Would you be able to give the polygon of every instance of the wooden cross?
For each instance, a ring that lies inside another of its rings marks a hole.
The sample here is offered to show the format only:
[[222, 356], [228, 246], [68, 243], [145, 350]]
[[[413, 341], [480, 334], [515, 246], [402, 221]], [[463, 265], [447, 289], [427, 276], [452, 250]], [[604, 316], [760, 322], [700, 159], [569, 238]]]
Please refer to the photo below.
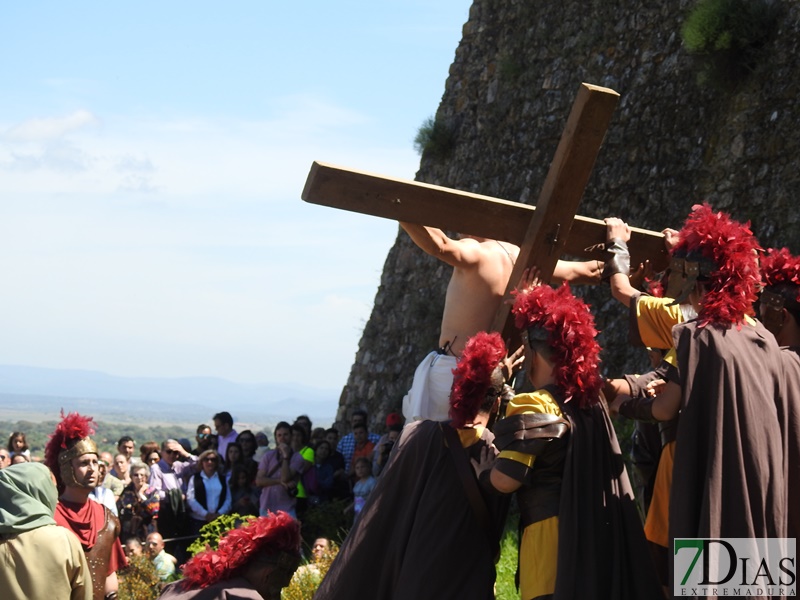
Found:
[[[602, 253], [593, 248], [606, 241], [606, 227], [603, 221], [575, 215], [620, 95], [612, 90], [584, 83], [580, 88], [543, 186], [536, 207], [423, 183], [390, 178], [316, 162], [312, 166], [301, 198], [308, 202], [390, 219], [409, 222], [512, 243], [521, 248], [506, 291], [507, 296], [519, 280], [525, 267], [536, 265], [543, 280], [549, 281], [559, 257], [566, 254], [583, 259], [602, 258]], [[648, 259], [658, 271], [666, 266], [667, 258], [662, 233], [634, 228], [631, 237], [632, 265]], [[494, 319], [493, 330], [509, 333], [509, 306], [504, 301]]]

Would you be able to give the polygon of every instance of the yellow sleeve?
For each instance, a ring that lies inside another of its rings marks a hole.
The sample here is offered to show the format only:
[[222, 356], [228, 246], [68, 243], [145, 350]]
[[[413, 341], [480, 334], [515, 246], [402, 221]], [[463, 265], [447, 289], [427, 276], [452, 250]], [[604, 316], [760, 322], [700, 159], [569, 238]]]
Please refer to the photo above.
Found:
[[559, 406], [555, 399], [547, 390], [542, 389], [534, 392], [516, 395], [509, 403], [506, 410], [506, 416], [512, 416], [518, 414], [530, 413], [551, 414], [559, 417], [563, 416]]
[[[529, 413], [550, 414], [560, 417], [563, 417], [561, 410], [553, 396], [547, 390], [538, 390], [532, 393], [521, 394], [514, 397], [509, 403], [506, 410], [506, 416]], [[500, 451], [498, 458], [511, 460], [523, 464], [529, 468], [531, 468], [535, 460], [535, 456], [529, 454], [508, 450]]]
[[663, 360], [672, 366], [677, 368], [677, 356], [675, 348], [671, 348], [664, 357]]
[[643, 295], [638, 298], [636, 306], [637, 325], [640, 338], [646, 347], [665, 349], [673, 347], [672, 332], [673, 326], [682, 322], [684, 318], [679, 305], [670, 305], [674, 301], [670, 298], [659, 298]]

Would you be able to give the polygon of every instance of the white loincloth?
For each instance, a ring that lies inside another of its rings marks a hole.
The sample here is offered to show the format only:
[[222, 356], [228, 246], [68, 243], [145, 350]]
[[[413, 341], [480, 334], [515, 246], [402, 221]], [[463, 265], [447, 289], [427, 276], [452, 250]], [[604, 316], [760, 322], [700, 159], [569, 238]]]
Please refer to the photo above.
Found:
[[418, 420], [432, 420], [441, 421], [449, 419], [449, 398], [453, 380], [453, 371], [456, 367], [458, 361], [455, 357], [432, 351], [423, 360], [416, 369], [411, 388], [403, 400], [403, 406], [402, 410], [406, 423]]

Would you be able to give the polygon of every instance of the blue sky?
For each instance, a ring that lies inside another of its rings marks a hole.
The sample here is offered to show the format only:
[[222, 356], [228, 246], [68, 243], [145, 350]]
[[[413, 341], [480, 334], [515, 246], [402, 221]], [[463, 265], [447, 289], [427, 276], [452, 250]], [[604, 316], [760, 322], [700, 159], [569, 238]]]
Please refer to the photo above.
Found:
[[126, 376], [216, 376], [239, 382], [296, 381], [337, 390], [346, 382], [364, 323], [369, 315], [385, 257], [398, 231], [395, 223], [302, 203], [300, 194], [313, 159], [412, 180], [420, 163], [412, 143], [419, 125], [436, 111], [470, 5], [467, 0], [387, 1], [375, 2], [298, 3], [256, 2], [13, 2], [0, 6], [0, 252], [3, 280], [0, 304], [0, 364], [95, 370]]

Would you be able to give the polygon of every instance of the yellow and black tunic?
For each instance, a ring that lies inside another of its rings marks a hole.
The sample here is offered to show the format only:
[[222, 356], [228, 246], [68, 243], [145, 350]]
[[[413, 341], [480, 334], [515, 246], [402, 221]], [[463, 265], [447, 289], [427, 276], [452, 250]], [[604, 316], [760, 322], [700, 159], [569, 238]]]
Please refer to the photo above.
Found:
[[520, 592], [523, 600], [551, 597], [555, 600], [580, 598], [590, 600], [637, 600], [660, 597], [662, 591], [652, 564], [615, 433], [602, 398], [582, 407], [576, 399], [565, 399], [556, 387], [548, 386], [533, 393], [516, 396], [507, 408], [507, 416], [494, 426], [495, 444], [500, 451], [495, 469], [523, 484], [517, 493], [523, 531], [520, 546]]
[[545, 388], [532, 393], [517, 395], [508, 405], [505, 419], [498, 422], [495, 428], [495, 442], [500, 451], [495, 469], [524, 484], [517, 496], [520, 512], [522, 535], [520, 546], [520, 564], [525, 566], [520, 571], [520, 590], [522, 598], [529, 599], [551, 594], [555, 591], [558, 547], [558, 517], [562, 479], [569, 427], [553, 394]]

